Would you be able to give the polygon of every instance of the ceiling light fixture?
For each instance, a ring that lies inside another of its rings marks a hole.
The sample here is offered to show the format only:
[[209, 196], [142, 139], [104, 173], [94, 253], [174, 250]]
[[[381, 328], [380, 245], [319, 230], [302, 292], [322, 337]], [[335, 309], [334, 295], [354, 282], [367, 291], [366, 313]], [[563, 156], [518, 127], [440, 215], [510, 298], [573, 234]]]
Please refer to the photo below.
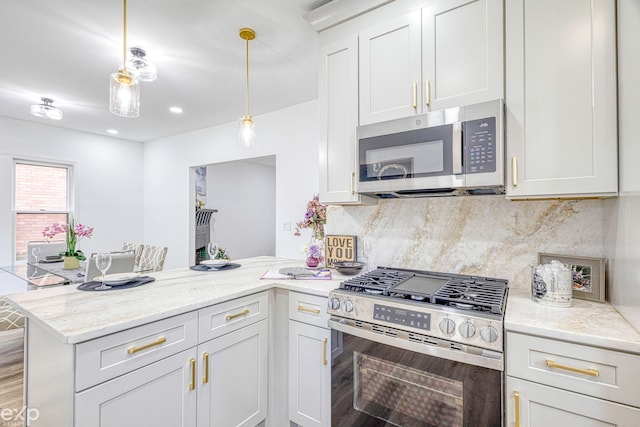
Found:
[[253, 118], [249, 114], [249, 41], [255, 39], [255, 31], [249, 28], [242, 28], [239, 32], [240, 37], [246, 41], [246, 61], [245, 65], [246, 75], [246, 83], [245, 87], [246, 91], [245, 106], [246, 104], [245, 113], [240, 122], [239, 133], [239, 144], [247, 147], [255, 144], [255, 130]]
[[126, 68], [127, 61], [126, 54], [126, 48], [127, 0], [123, 0], [124, 9], [123, 18], [123, 66], [117, 73], [110, 74], [110, 96], [109, 109], [113, 114], [121, 116], [134, 118], [139, 116], [139, 109], [140, 105], [139, 98], [140, 96], [138, 83], [135, 77]]
[[173, 106], [169, 108], [170, 112], [174, 113], [175, 114], [179, 114], [183, 113], [183, 109], [179, 107], [175, 106]]
[[129, 49], [131, 54], [127, 64], [133, 75], [137, 80], [147, 82], [155, 81], [157, 78], [157, 69], [155, 65], [150, 62], [145, 58], [146, 54], [144, 49], [137, 47], [133, 47]]
[[63, 113], [59, 108], [52, 106], [53, 100], [48, 98], [41, 98], [42, 103], [32, 105], [30, 109], [32, 115], [37, 117], [49, 119], [54, 120], [61, 120], [63, 117]]
[[114, 129], [107, 129], [107, 133], [114, 135], [117, 135], [119, 133], [118, 130]]

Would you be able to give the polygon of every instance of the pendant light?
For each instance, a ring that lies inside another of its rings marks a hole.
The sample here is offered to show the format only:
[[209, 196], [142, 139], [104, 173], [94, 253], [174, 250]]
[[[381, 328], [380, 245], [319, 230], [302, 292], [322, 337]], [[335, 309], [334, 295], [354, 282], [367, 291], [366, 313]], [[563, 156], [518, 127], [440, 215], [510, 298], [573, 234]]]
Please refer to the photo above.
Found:
[[63, 117], [63, 112], [59, 109], [52, 105], [53, 100], [48, 98], [41, 98], [42, 103], [32, 105], [30, 109], [32, 115], [37, 117], [49, 119], [54, 120], [61, 120]]
[[255, 144], [255, 130], [253, 118], [249, 114], [249, 41], [255, 39], [255, 31], [249, 28], [242, 28], [239, 32], [240, 37], [246, 41], [246, 61], [245, 66], [246, 76], [245, 87], [246, 91], [245, 104], [245, 114], [240, 121], [239, 132], [239, 144], [243, 146], [251, 146]]
[[131, 47], [129, 50], [131, 54], [127, 64], [133, 75], [138, 81], [149, 82], [155, 81], [157, 78], [157, 70], [156, 66], [147, 60], [145, 50], [139, 47]]
[[135, 118], [139, 116], [139, 109], [140, 105], [139, 100], [140, 95], [138, 82], [131, 73], [127, 69], [126, 45], [127, 7], [127, 0], [123, 0], [124, 9], [123, 30], [123, 64], [117, 73], [110, 74], [110, 97], [109, 108], [112, 113], [116, 115]]

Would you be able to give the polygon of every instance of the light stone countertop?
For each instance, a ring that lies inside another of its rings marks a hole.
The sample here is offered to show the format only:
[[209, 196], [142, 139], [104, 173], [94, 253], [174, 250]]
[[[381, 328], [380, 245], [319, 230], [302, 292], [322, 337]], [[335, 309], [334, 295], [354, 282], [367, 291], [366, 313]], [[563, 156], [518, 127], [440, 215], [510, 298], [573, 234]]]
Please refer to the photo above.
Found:
[[505, 330], [555, 339], [631, 353], [640, 354], [640, 335], [610, 304], [574, 299], [571, 307], [563, 308], [547, 306], [533, 301], [529, 289], [510, 289], [507, 304], [504, 323]]
[[205, 272], [190, 270], [188, 267], [147, 274], [156, 278], [154, 282], [133, 288], [100, 292], [76, 290], [77, 284], [6, 295], [5, 299], [23, 313], [30, 322], [37, 323], [62, 342], [72, 344], [81, 342], [240, 297], [277, 287], [326, 297], [329, 291], [338, 287], [340, 282], [348, 278], [332, 269], [332, 280], [295, 280], [259, 279], [268, 270], [276, 270], [283, 267], [303, 267], [305, 261], [271, 257], [257, 257], [231, 261], [242, 265], [239, 269]]

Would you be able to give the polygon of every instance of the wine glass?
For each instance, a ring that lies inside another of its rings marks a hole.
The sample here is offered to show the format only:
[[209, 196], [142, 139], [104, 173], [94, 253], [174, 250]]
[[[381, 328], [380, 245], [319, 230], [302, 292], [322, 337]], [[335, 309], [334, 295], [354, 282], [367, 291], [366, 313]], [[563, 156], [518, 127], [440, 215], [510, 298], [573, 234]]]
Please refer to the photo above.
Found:
[[207, 251], [211, 260], [217, 259], [216, 258], [218, 254], [219, 248], [219, 247], [218, 243], [214, 242], [210, 242], [207, 246]]
[[37, 246], [36, 246], [31, 249], [31, 254], [33, 255], [36, 265], [38, 262], [38, 258], [41, 252], [41, 248]]
[[112, 261], [112, 257], [111, 253], [98, 253], [95, 259], [96, 267], [101, 271], [102, 275], [102, 281], [101, 286], [94, 289], [99, 290], [103, 290], [110, 289], [110, 286], [106, 286], [104, 281], [105, 279], [105, 274], [107, 270], [111, 267]]

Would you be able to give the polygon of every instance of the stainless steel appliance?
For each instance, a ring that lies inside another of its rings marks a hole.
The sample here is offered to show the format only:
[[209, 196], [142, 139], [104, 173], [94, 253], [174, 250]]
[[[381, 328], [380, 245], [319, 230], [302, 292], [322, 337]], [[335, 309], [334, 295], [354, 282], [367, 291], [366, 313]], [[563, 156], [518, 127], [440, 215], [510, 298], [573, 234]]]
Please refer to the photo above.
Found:
[[361, 193], [384, 198], [417, 197], [441, 195], [488, 194], [504, 194], [503, 100], [495, 100], [490, 102], [430, 112], [417, 116], [357, 127], [357, 155], [359, 170], [357, 190]]
[[329, 326], [339, 334], [339, 345], [332, 362], [332, 426], [453, 426], [493, 427], [503, 425], [503, 318], [508, 290], [507, 281], [501, 279], [380, 267], [372, 271], [347, 280], [329, 294]]

